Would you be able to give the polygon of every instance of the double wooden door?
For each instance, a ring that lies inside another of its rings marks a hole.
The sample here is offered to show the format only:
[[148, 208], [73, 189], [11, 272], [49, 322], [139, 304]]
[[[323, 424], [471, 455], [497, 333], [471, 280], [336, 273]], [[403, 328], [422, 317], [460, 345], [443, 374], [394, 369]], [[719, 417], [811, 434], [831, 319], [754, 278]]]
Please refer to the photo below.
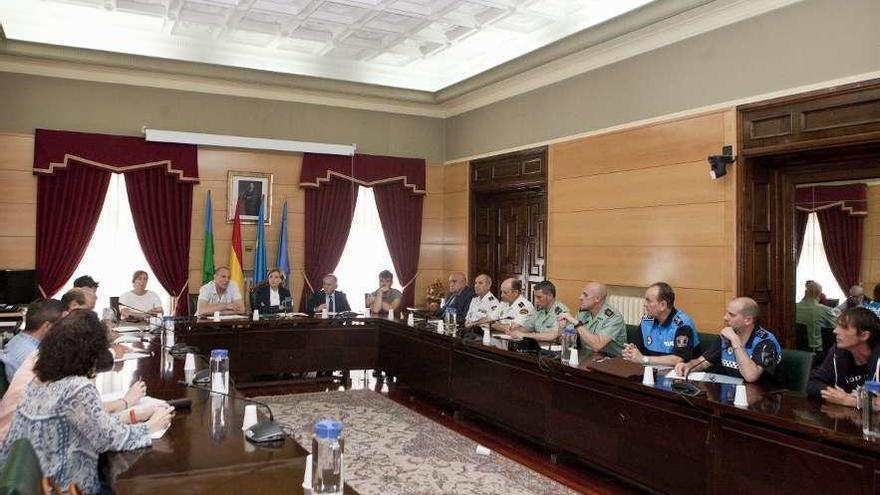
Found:
[[479, 195], [474, 198], [472, 242], [472, 275], [487, 273], [495, 280], [493, 291], [497, 296], [502, 281], [508, 278], [516, 278], [522, 281], [525, 295], [530, 298], [532, 285], [545, 279], [546, 233], [546, 198], [541, 190], [494, 193]]

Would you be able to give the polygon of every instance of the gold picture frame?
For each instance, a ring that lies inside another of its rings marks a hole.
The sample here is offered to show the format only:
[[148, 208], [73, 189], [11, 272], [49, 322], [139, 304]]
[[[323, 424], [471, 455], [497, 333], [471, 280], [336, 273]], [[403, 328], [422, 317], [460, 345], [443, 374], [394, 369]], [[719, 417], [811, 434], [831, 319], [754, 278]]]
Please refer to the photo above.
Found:
[[234, 219], [236, 201], [241, 198], [240, 220], [242, 224], [256, 224], [258, 220], [259, 202], [262, 196], [266, 196], [266, 209], [264, 221], [264, 225], [271, 225], [272, 213], [272, 202], [273, 174], [260, 172], [228, 170], [227, 175], [227, 223], [232, 223]]

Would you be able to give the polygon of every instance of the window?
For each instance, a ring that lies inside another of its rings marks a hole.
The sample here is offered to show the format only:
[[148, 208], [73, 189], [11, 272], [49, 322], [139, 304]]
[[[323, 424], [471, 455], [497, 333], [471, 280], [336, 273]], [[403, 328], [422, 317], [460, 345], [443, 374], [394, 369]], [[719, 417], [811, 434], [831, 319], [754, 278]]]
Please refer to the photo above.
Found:
[[102, 309], [109, 306], [109, 297], [119, 295], [132, 289], [131, 275], [137, 270], [145, 270], [149, 276], [147, 289], [155, 292], [163, 303], [163, 307], [167, 314], [170, 306], [170, 297], [156, 279], [145, 258], [136, 234], [127, 195], [124, 174], [112, 174], [109, 186], [95, 230], [84, 255], [73, 275], [63, 286], [61, 290], [55, 297], [59, 297], [73, 286], [73, 280], [83, 275], [91, 275], [99, 284], [96, 310], [100, 314]]
[[798, 301], [803, 299], [806, 280], [814, 280], [820, 284], [826, 297], [830, 299], [838, 299], [842, 302], [845, 297], [844, 293], [834, 277], [827, 259], [822, 239], [821, 231], [816, 213], [810, 213], [808, 219], [806, 227], [803, 246], [796, 270], [796, 293]]
[[[351, 229], [341, 259], [334, 272], [339, 281], [339, 289], [346, 293], [353, 311], [363, 311], [365, 302], [364, 294], [375, 291], [378, 286], [378, 273], [387, 269], [394, 275], [394, 287], [401, 291], [401, 286], [393, 265], [383, 232], [372, 188], [358, 187], [356, 203]], [[321, 281], [313, 282], [315, 290], [319, 290]]]

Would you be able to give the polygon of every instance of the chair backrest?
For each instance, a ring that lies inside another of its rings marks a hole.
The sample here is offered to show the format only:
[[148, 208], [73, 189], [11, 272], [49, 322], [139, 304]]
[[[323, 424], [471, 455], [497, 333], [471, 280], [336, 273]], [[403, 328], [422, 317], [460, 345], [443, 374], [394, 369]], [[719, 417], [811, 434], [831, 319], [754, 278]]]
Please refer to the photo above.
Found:
[[821, 327], [822, 348], [823, 352], [827, 352], [831, 347], [835, 345], [836, 339], [834, 333], [834, 328]]
[[43, 475], [39, 461], [29, 441], [23, 437], [14, 442], [10, 449], [7, 461], [0, 473], [0, 495], [40, 495], [42, 491], [42, 483]]
[[190, 316], [194, 316], [196, 314], [198, 302], [199, 294], [197, 293], [188, 294], [189, 302], [189, 310]]
[[804, 351], [810, 351], [810, 350], [807, 332], [807, 326], [804, 324], [795, 324], [796, 345], [796, 349]]
[[774, 379], [777, 385], [801, 394], [805, 394], [813, 362], [813, 354], [810, 352], [792, 349], [783, 349], [782, 354], [782, 359], [776, 370]]
[[720, 340], [720, 335], [711, 333], [697, 332], [700, 340], [700, 348], [701, 354], [706, 352], [709, 349], [717, 345]]
[[634, 325], [626, 324], [627, 338], [627, 342], [631, 344], [638, 345], [642, 340], [640, 328], [640, 325]]

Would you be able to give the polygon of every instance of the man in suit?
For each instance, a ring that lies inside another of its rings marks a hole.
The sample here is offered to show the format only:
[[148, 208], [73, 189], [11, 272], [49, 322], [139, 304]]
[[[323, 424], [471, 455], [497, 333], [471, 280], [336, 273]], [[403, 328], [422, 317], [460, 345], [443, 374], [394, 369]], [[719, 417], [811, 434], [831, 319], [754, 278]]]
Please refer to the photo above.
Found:
[[310, 297], [308, 303], [308, 309], [311, 314], [323, 312], [325, 306], [329, 313], [337, 313], [347, 311], [351, 311], [350, 305], [344, 292], [337, 291], [338, 281], [336, 276], [332, 274], [328, 274], [323, 277], [322, 285], [322, 289], [313, 293]]
[[467, 279], [463, 272], [455, 272], [449, 275], [449, 292], [445, 298], [445, 303], [436, 312], [434, 316], [438, 318], [443, 318], [448, 308], [454, 308], [456, 311], [456, 319], [460, 325], [464, 323], [471, 301], [476, 295], [474, 289], [467, 285]]

